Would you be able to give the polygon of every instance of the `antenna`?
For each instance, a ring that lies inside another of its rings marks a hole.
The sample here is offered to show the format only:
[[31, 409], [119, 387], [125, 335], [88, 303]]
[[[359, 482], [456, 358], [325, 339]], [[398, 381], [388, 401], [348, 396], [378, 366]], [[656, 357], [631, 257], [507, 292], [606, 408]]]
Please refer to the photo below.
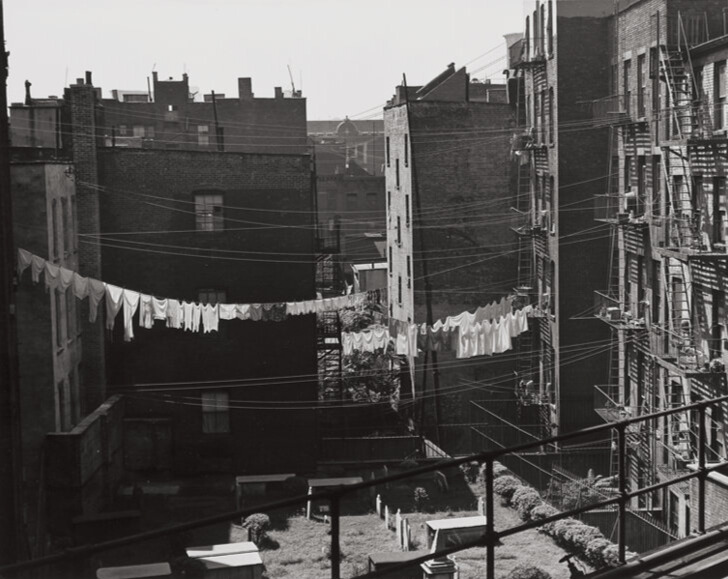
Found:
[[292, 74], [290, 65], [287, 65], [287, 67], [289, 74], [290, 79], [292, 88], [292, 97], [296, 98], [296, 91], [294, 82]]

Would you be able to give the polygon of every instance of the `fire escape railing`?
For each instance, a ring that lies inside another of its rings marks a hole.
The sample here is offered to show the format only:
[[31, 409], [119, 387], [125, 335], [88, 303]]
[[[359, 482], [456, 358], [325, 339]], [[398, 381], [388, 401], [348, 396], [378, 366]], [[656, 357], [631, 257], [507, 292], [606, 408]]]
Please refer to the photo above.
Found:
[[[216, 524], [237, 520], [257, 512], [267, 512], [277, 509], [303, 505], [309, 501], [326, 500], [330, 501], [331, 533], [331, 579], [340, 579], [340, 529], [341, 503], [344, 498], [361, 490], [448, 468], [454, 467], [477, 460], [485, 464], [485, 503], [486, 531], [480, 538], [426, 554], [407, 562], [357, 576], [353, 579], [371, 579], [470, 548], [483, 547], [487, 548], [486, 563], [487, 579], [495, 579], [495, 549], [503, 538], [559, 520], [613, 504], [618, 506], [618, 552], [620, 562], [625, 563], [627, 551], [626, 538], [627, 505], [632, 498], [657, 491], [677, 483], [698, 479], [698, 507], [697, 532], [705, 533], [706, 481], [710, 473], [728, 465], [726, 461], [708, 465], [706, 457], [707, 448], [706, 409], [728, 401], [728, 395], [716, 398], [637, 417], [596, 426], [503, 449], [495, 449], [460, 458], [441, 461], [401, 473], [271, 503], [234, 511], [96, 544], [69, 549], [64, 552], [0, 567], [0, 574], [11, 576], [14, 572], [82, 558], [98, 552]], [[580, 437], [606, 432], [612, 429], [616, 430], [618, 455], [618, 494], [614, 497], [539, 520], [496, 531], [494, 525], [494, 463], [503, 456], [524, 452], [547, 444], [560, 443]], [[656, 484], [628, 491], [627, 437], [630, 426], [687, 411], [696, 411], [698, 415], [697, 459], [696, 470]]]

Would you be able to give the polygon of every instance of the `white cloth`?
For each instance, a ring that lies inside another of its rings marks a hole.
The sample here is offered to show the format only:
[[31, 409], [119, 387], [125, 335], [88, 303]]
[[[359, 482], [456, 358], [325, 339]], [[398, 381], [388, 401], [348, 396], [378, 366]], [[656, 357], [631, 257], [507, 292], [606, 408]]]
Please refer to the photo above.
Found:
[[74, 272], [72, 285], [74, 294], [77, 299], [81, 300], [85, 298], [89, 295], [89, 278], [81, 276]]
[[64, 291], [72, 285], [73, 281], [74, 272], [64, 267], [60, 267], [59, 270], [58, 288]]
[[167, 327], [178, 329], [183, 328], [183, 311], [182, 304], [178, 300], [172, 299], [167, 299]]
[[47, 289], [55, 288], [59, 286], [60, 276], [60, 267], [46, 261], [44, 268], [44, 273], [45, 285]]
[[219, 321], [219, 309], [218, 305], [204, 304], [201, 310], [201, 315], [204, 334], [214, 331], [218, 331]]
[[[106, 291], [106, 284], [98, 280], [92, 278], [88, 278], [89, 315], [89, 320], [92, 324], [96, 321], [98, 310], [101, 300], [105, 297]], [[113, 319], [112, 321], [112, 328], [113, 326]]]
[[38, 283], [40, 278], [40, 274], [44, 271], [46, 260], [38, 256], [33, 255], [31, 259], [31, 274], [33, 283]]
[[124, 341], [130, 341], [134, 338], [133, 323], [133, 317], [137, 310], [140, 300], [140, 293], [130, 290], [124, 289], [122, 294], [123, 296], [123, 314], [124, 336]]
[[116, 316], [122, 306], [123, 288], [110, 284], [105, 284], [106, 325], [107, 329], [113, 330]]
[[33, 254], [26, 250], [22, 249], [18, 249], [17, 264], [17, 275], [19, 279], [25, 270], [30, 266], [32, 262]]
[[236, 304], [219, 304], [219, 319], [224, 320], [232, 320], [236, 318]]
[[153, 312], [152, 296], [144, 294], [140, 294], [139, 303], [139, 327], [147, 329], [151, 329], [154, 323]]
[[152, 296], [152, 314], [153, 320], [167, 320], [168, 308], [168, 301], [166, 298], [160, 299]]

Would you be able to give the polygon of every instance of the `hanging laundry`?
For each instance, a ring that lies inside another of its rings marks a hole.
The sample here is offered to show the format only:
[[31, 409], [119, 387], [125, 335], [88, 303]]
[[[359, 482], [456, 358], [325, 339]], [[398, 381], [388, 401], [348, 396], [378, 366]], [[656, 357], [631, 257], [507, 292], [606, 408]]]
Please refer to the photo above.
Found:
[[115, 317], [122, 306], [123, 288], [109, 284], [105, 284], [106, 323], [106, 328], [112, 331], [114, 327]]
[[204, 304], [201, 311], [203, 330], [204, 333], [208, 333], [214, 331], [218, 331], [219, 321], [219, 309], [217, 303], [216, 305]]
[[236, 318], [236, 304], [219, 304], [219, 319], [224, 320], [232, 320]]
[[285, 320], [286, 316], [286, 308], [285, 304], [273, 303], [261, 304], [261, 321], [273, 321], [277, 322]]
[[160, 299], [152, 296], [152, 303], [151, 301], [152, 311], [152, 316], [153, 320], [168, 320], [168, 299]]
[[193, 316], [194, 304], [189, 302], [182, 302], [183, 324], [182, 324], [185, 331], [192, 331], [193, 321]]
[[72, 283], [74, 296], [78, 299], [81, 300], [85, 298], [89, 295], [89, 278], [83, 277], [76, 273], [73, 273], [73, 279]]
[[64, 291], [72, 285], [73, 281], [74, 272], [64, 267], [60, 267], [59, 271], [59, 275], [58, 286], [61, 291]]
[[200, 328], [201, 319], [202, 311], [202, 305], [196, 302], [192, 304], [192, 322], [191, 331], [195, 332], [199, 332]]
[[92, 324], [96, 321], [98, 310], [101, 300], [105, 297], [106, 291], [106, 284], [93, 278], [88, 278], [89, 315], [89, 320]]
[[46, 261], [44, 267], [45, 285], [47, 290], [54, 289], [59, 286], [60, 272], [60, 267]]
[[40, 275], [43, 271], [45, 267], [46, 260], [40, 257], [33, 255], [31, 259], [31, 275], [33, 283], [39, 283]]
[[182, 304], [178, 300], [172, 299], [168, 299], [167, 304], [167, 327], [175, 329], [181, 329], [183, 326], [183, 322], [184, 314]]
[[152, 296], [144, 294], [140, 294], [139, 303], [139, 327], [147, 329], [152, 329], [154, 322], [153, 313]]
[[33, 254], [26, 250], [22, 249], [18, 249], [17, 264], [17, 275], [20, 280], [24, 271], [30, 266], [32, 262]]
[[140, 293], [130, 290], [124, 289], [122, 293], [123, 299], [123, 314], [124, 336], [124, 341], [127, 342], [134, 338], [133, 325], [133, 317], [137, 310], [140, 300]]

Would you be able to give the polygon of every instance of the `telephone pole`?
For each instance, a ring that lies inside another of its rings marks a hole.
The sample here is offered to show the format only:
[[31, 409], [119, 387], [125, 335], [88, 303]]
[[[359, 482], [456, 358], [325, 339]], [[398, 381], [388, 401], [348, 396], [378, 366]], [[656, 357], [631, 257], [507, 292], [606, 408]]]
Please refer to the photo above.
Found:
[[15, 300], [15, 250], [14, 246], [10, 183], [9, 133], [6, 92], [8, 72], [8, 54], [5, 48], [3, 4], [0, 0], [0, 72], [2, 76], [0, 90], [0, 565], [17, 561], [19, 548], [20, 511], [19, 504], [20, 495], [18, 450], [20, 442], [18, 424], [18, 367]]

